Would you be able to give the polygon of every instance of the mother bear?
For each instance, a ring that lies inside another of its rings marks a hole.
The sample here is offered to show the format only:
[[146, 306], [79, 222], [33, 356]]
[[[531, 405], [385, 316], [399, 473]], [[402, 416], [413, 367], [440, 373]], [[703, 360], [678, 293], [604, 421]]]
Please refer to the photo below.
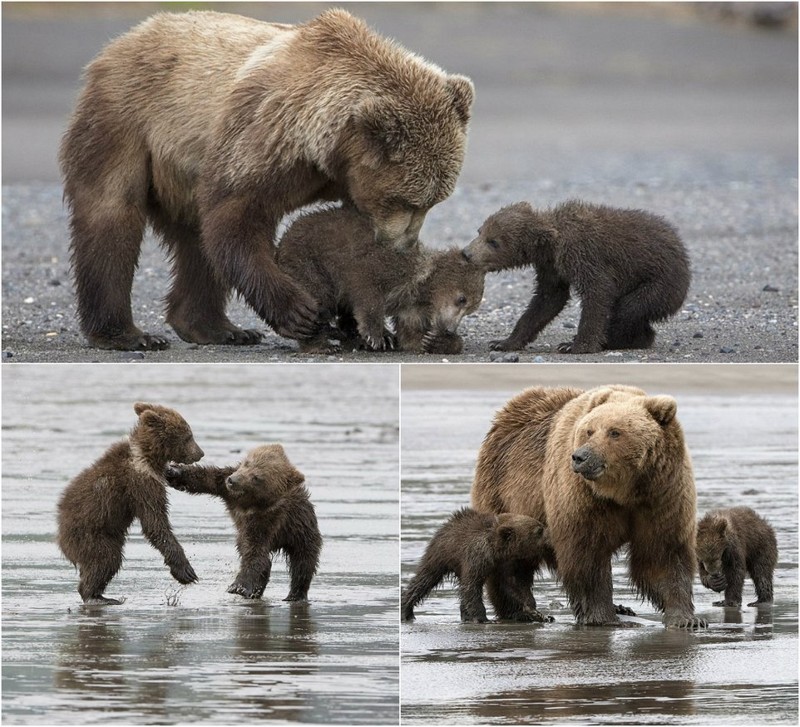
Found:
[[377, 243], [403, 245], [416, 238], [428, 209], [451, 194], [461, 169], [474, 90], [469, 78], [447, 73], [371, 31], [363, 22], [342, 10], [329, 10], [304, 25], [290, 26], [213, 12], [164, 13], [155, 15], [108, 45], [86, 69], [84, 86], [60, 149], [65, 198], [71, 211], [71, 255], [81, 328], [93, 346], [118, 349], [159, 349], [168, 346], [165, 337], [142, 332], [134, 324], [131, 309], [131, 288], [145, 225], [149, 221], [168, 247], [175, 278], [167, 298], [167, 321], [183, 340], [198, 343], [252, 344], [261, 338], [259, 332], [240, 330], [228, 320], [224, 310], [232, 287], [278, 334], [297, 338], [316, 330], [318, 306], [309, 294], [278, 268], [274, 259], [275, 230], [283, 214], [317, 200], [344, 200], [372, 219]]
[[[530, 388], [512, 399], [496, 416], [480, 450], [472, 492], [472, 504], [476, 510], [525, 514], [548, 524], [553, 550], [545, 554], [545, 563], [559, 575], [578, 623], [594, 626], [619, 622], [612, 592], [612, 556], [627, 543], [630, 579], [640, 594], [664, 613], [663, 621], [667, 627], [701, 628], [707, 623], [693, 614], [692, 585], [695, 568], [696, 493], [690, 459], [676, 415], [677, 403], [670, 396], [648, 396], [643, 390], [626, 386], [606, 386], [586, 391], [570, 388]], [[528, 599], [532, 577], [515, 590]]]

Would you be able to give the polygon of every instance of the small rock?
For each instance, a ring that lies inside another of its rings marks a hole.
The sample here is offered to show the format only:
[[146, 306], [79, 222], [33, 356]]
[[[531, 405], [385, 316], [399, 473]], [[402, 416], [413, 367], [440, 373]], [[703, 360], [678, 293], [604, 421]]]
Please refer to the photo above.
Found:
[[698, 339], [702, 339], [704, 336], [705, 335], [701, 332], [697, 332], [693, 334], [693, 338]]
[[61, 281], [57, 279], [51, 279], [48, 284], [51, 286], [56, 287], [61, 285]]
[[32, 297], [28, 297], [23, 300], [23, 302], [26, 304], [30, 304], [34, 302], [36, 298]]
[[563, 328], [569, 329], [573, 329], [577, 326], [572, 322], [568, 321], [563, 323]]
[[536, 363], [543, 363], [546, 361], [545, 360], [542, 356], [538, 356], [538, 355], [534, 357], [533, 362]]
[[768, 292], [779, 292], [780, 289], [769, 284], [765, 284], [761, 291]]
[[145, 352], [141, 351], [128, 351], [120, 354], [120, 358], [124, 361], [144, 360], [145, 356]]
[[502, 362], [509, 363], [515, 363], [519, 362], [519, 355], [516, 353], [510, 352], [505, 354], [502, 358]]
[[3, 351], [2, 354], [2, 358], [3, 360], [7, 360], [12, 358], [14, 354], [10, 351]]
[[720, 353], [726, 354], [730, 354], [735, 353], [735, 349], [725, 346], [723, 346], [719, 349]]
[[605, 354], [606, 357], [621, 357], [623, 356], [622, 352], [616, 351], [610, 351]]
[[502, 352], [496, 351], [491, 351], [489, 354], [489, 361], [491, 362], [495, 362], [501, 358], [502, 356]]

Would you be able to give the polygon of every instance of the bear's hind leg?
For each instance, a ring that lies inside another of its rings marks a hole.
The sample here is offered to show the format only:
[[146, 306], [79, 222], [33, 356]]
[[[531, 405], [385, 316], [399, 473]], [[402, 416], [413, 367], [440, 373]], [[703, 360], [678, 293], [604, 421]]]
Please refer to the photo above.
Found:
[[485, 623], [489, 622], [483, 601], [483, 591], [484, 579], [481, 573], [474, 569], [465, 569], [459, 581], [460, 612], [462, 622], [469, 623]]
[[757, 561], [749, 566], [749, 571], [755, 587], [757, 599], [746, 605], [750, 606], [769, 605], [773, 603], [773, 574], [774, 564], [763, 559]]
[[307, 600], [308, 592], [311, 582], [316, 572], [318, 561], [318, 552], [312, 552], [305, 553], [289, 553], [287, 557], [290, 576], [290, 591], [284, 601], [303, 601]]
[[156, 216], [155, 228], [161, 234], [173, 260], [173, 283], [167, 298], [167, 321], [182, 340], [197, 344], [250, 345], [258, 343], [262, 338], [261, 331], [239, 328], [228, 319], [225, 312], [230, 290], [213, 272], [201, 249], [199, 230], [187, 225], [161, 220]]
[[445, 578], [450, 570], [440, 563], [426, 563], [424, 558], [416, 573], [412, 578], [402, 595], [401, 611], [403, 620], [412, 622], [415, 618], [413, 609], [424, 600]]
[[80, 565], [80, 578], [78, 591], [84, 603], [88, 605], [120, 605], [125, 601], [103, 597], [105, 589], [121, 567], [122, 561], [122, 550], [121, 545], [111, 541], [97, 543], [90, 562], [85, 562]]

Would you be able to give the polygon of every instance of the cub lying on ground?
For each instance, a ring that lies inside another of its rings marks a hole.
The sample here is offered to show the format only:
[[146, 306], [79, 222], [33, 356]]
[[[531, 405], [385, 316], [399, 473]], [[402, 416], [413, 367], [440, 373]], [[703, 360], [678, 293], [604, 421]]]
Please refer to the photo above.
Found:
[[414, 608], [449, 575], [455, 577], [459, 583], [461, 621], [484, 623], [488, 621], [482, 595], [484, 583], [492, 576], [493, 587], [488, 590], [497, 618], [521, 621], [552, 621], [552, 617], [545, 617], [536, 608], [536, 602], [529, 588], [526, 593], [509, 593], [516, 581], [511, 576], [523, 572], [532, 580], [536, 562], [541, 559], [541, 552], [547, 543], [544, 526], [535, 519], [522, 515], [481, 513], [470, 508], [462, 508], [437, 530], [427, 547], [416, 573], [403, 593], [402, 602], [402, 618], [407, 621], [414, 620]]
[[341, 337], [349, 346], [361, 342], [374, 351], [394, 346], [395, 340], [385, 328], [385, 317], [392, 317], [396, 328], [396, 346], [405, 351], [453, 354], [462, 351], [464, 341], [455, 333], [463, 317], [477, 309], [483, 296], [484, 274], [480, 268], [464, 260], [460, 250], [431, 251], [417, 242], [404, 249], [375, 243], [373, 228], [368, 219], [351, 208], [334, 208], [313, 212], [298, 218], [282, 236], [277, 258], [281, 269], [304, 287], [319, 304], [322, 317], [335, 323], [337, 331], [325, 330], [300, 341], [300, 350], [307, 353], [330, 351], [329, 336]]
[[491, 342], [490, 347], [497, 350], [524, 349], [566, 305], [572, 288], [580, 296], [582, 309], [577, 334], [571, 342], [559, 344], [558, 350], [564, 353], [595, 353], [605, 349], [650, 348], [656, 334], [651, 324], [669, 317], [680, 309], [689, 288], [690, 274], [687, 252], [675, 228], [662, 218], [641, 210], [621, 209], [575, 201], [568, 201], [549, 210], [537, 212], [526, 201], [503, 208], [489, 217], [480, 228], [478, 237], [464, 249], [464, 256], [487, 272], [526, 266], [535, 267], [536, 289], [530, 304], [506, 339]]
[[282, 551], [286, 554], [291, 586], [286, 601], [306, 600], [309, 587], [318, 565], [322, 542], [314, 509], [302, 474], [292, 465], [280, 444], [258, 446], [249, 452], [241, 465], [230, 467], [169, 467], [166, 474], [168, 483], [173, 488], [194, 494], [202, 493], [217, 496], [223, 500], [236, 526], [241, 568], [235, 580], [228, 588], [228, 592], [255, 599], [261, 597], [270, 577], [273, 552]]

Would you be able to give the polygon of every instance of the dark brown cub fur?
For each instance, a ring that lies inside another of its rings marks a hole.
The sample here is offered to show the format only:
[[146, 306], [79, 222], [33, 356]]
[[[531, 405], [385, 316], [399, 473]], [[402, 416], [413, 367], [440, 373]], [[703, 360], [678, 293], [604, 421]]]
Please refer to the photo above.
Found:
[[724, 600], [718, 601], [712, 605], [736, 607], [741, 605], [745, 574], [749, 574], [755, 585], [757, 600], [747, 605], [754, 606], [773, 603], [773, 575], [778, 555], [775, 532], [768, 522], [747, 506], [710, 511], [698, 523], [696, 546], [700, 579], [704, 586], [716, 592], [724, 592]]
[[[481, 513], [470, 508], [463, 508], [454, 514], [434, 535], [427, 547], [416, 573], [403, 593], [402, 602], [402, 616], [404, 620], [413, 620], [415, 607], [448, 576], [458, 579], [462, 621], [483, 623], [488, 621], [482, 596], [484, 583], [492, 576], [497, 587], [490, 589], [490, 598], [498, 618], [522, 621], [553, 621], [537, 610], [531, 588], [541, 550], [547, 544], [544, 526], [532, 518], [523, 515]], [[517, 589], [519, 582], [525, 585]]]
[[134, 519], [139, 519], [144, 536], [161, 553], [174, 578], [184, 584], [196, 582], [197, 577], [172, 531], [168, 517], [168, 501], [163, 471], [168, 462], [194, 463], [204, 455], [194, 440], [190, 427], [177, 411], [161, 406], [137, 402], [133, 408], [140, 419], [127, 440], [112, 445], [100, 459], [73, 479], [64, 492], [58, 506], [58, 544], [64, 554], [80, 571], [79, 592], [84, 602], [96, 604], [121, 604], [119, 600], [104, 598], [104, 590], [121, 566], [127, 531]]
[[[348, 346], [361, 341], [373, 350], [394, 346], [394, 339], [385, 328], [385, 317], [393, 317], [396, 328], [397, 345], [402, 350], [433, 353], [459, 353], [464, 344], [456, 331], [462, 318], [476, 309], [482, 299], [484, 274], [480, 269], [464, 260], [460, 250], [431, 251], [417, 242], [403, 249], [384, 244], [376, 244], [369, 220], [350, 207], [317, 211], [300, 217], [283, 235], [278, 253], [278, 260], [282, 269], [300, 283], [319, 302], [324, 320], [333, 322]], [[299, 341], [303, 352], [320, 352], [329, 350], [330, 329]]]
[[547, 211], [537, 211], [524, 202], [505, 207], [492, 215], [483, 223], [478, 236], [464, 251], [464, 255], [488, 272], [533, 265], [536, 277], [535, 295], [508, 338], [490, 342], [491, 348], [498, 350], [522, 349], [533, 340], [566, 305], [572, 287], [581, 299], [582, 311], [577, 333], [573, 340], [559, 345], [559, 351], [566, 353], [593, 353], [605, 349], [649, 348], [656, 335], [651, 323], [668, 318], [680, 309], [689, 288], [690, 274], [687, 252], [675, 228], [662, 218], [643, 210], [621, 209], [569, 200]]
[[270, 578], [273, 552], [283, 551], [287, 557], [291, 586], [286, 601], [306, 600], [309, 587], [318, 565], [322, 542], [313, 505], [310, 501], [303, 475], [290, 463], [281, 444], [261, 445], [249, 452], [244, 462], [235, 467], [170, 467], [167, 472], [168, 483], [173, 488], [195, 494], [202, 493], [214, 495], [223, 500], [236, 526], [237, 544], [241, 562], [240, 572], [227, 591], [249, 598], [260, 598]]

